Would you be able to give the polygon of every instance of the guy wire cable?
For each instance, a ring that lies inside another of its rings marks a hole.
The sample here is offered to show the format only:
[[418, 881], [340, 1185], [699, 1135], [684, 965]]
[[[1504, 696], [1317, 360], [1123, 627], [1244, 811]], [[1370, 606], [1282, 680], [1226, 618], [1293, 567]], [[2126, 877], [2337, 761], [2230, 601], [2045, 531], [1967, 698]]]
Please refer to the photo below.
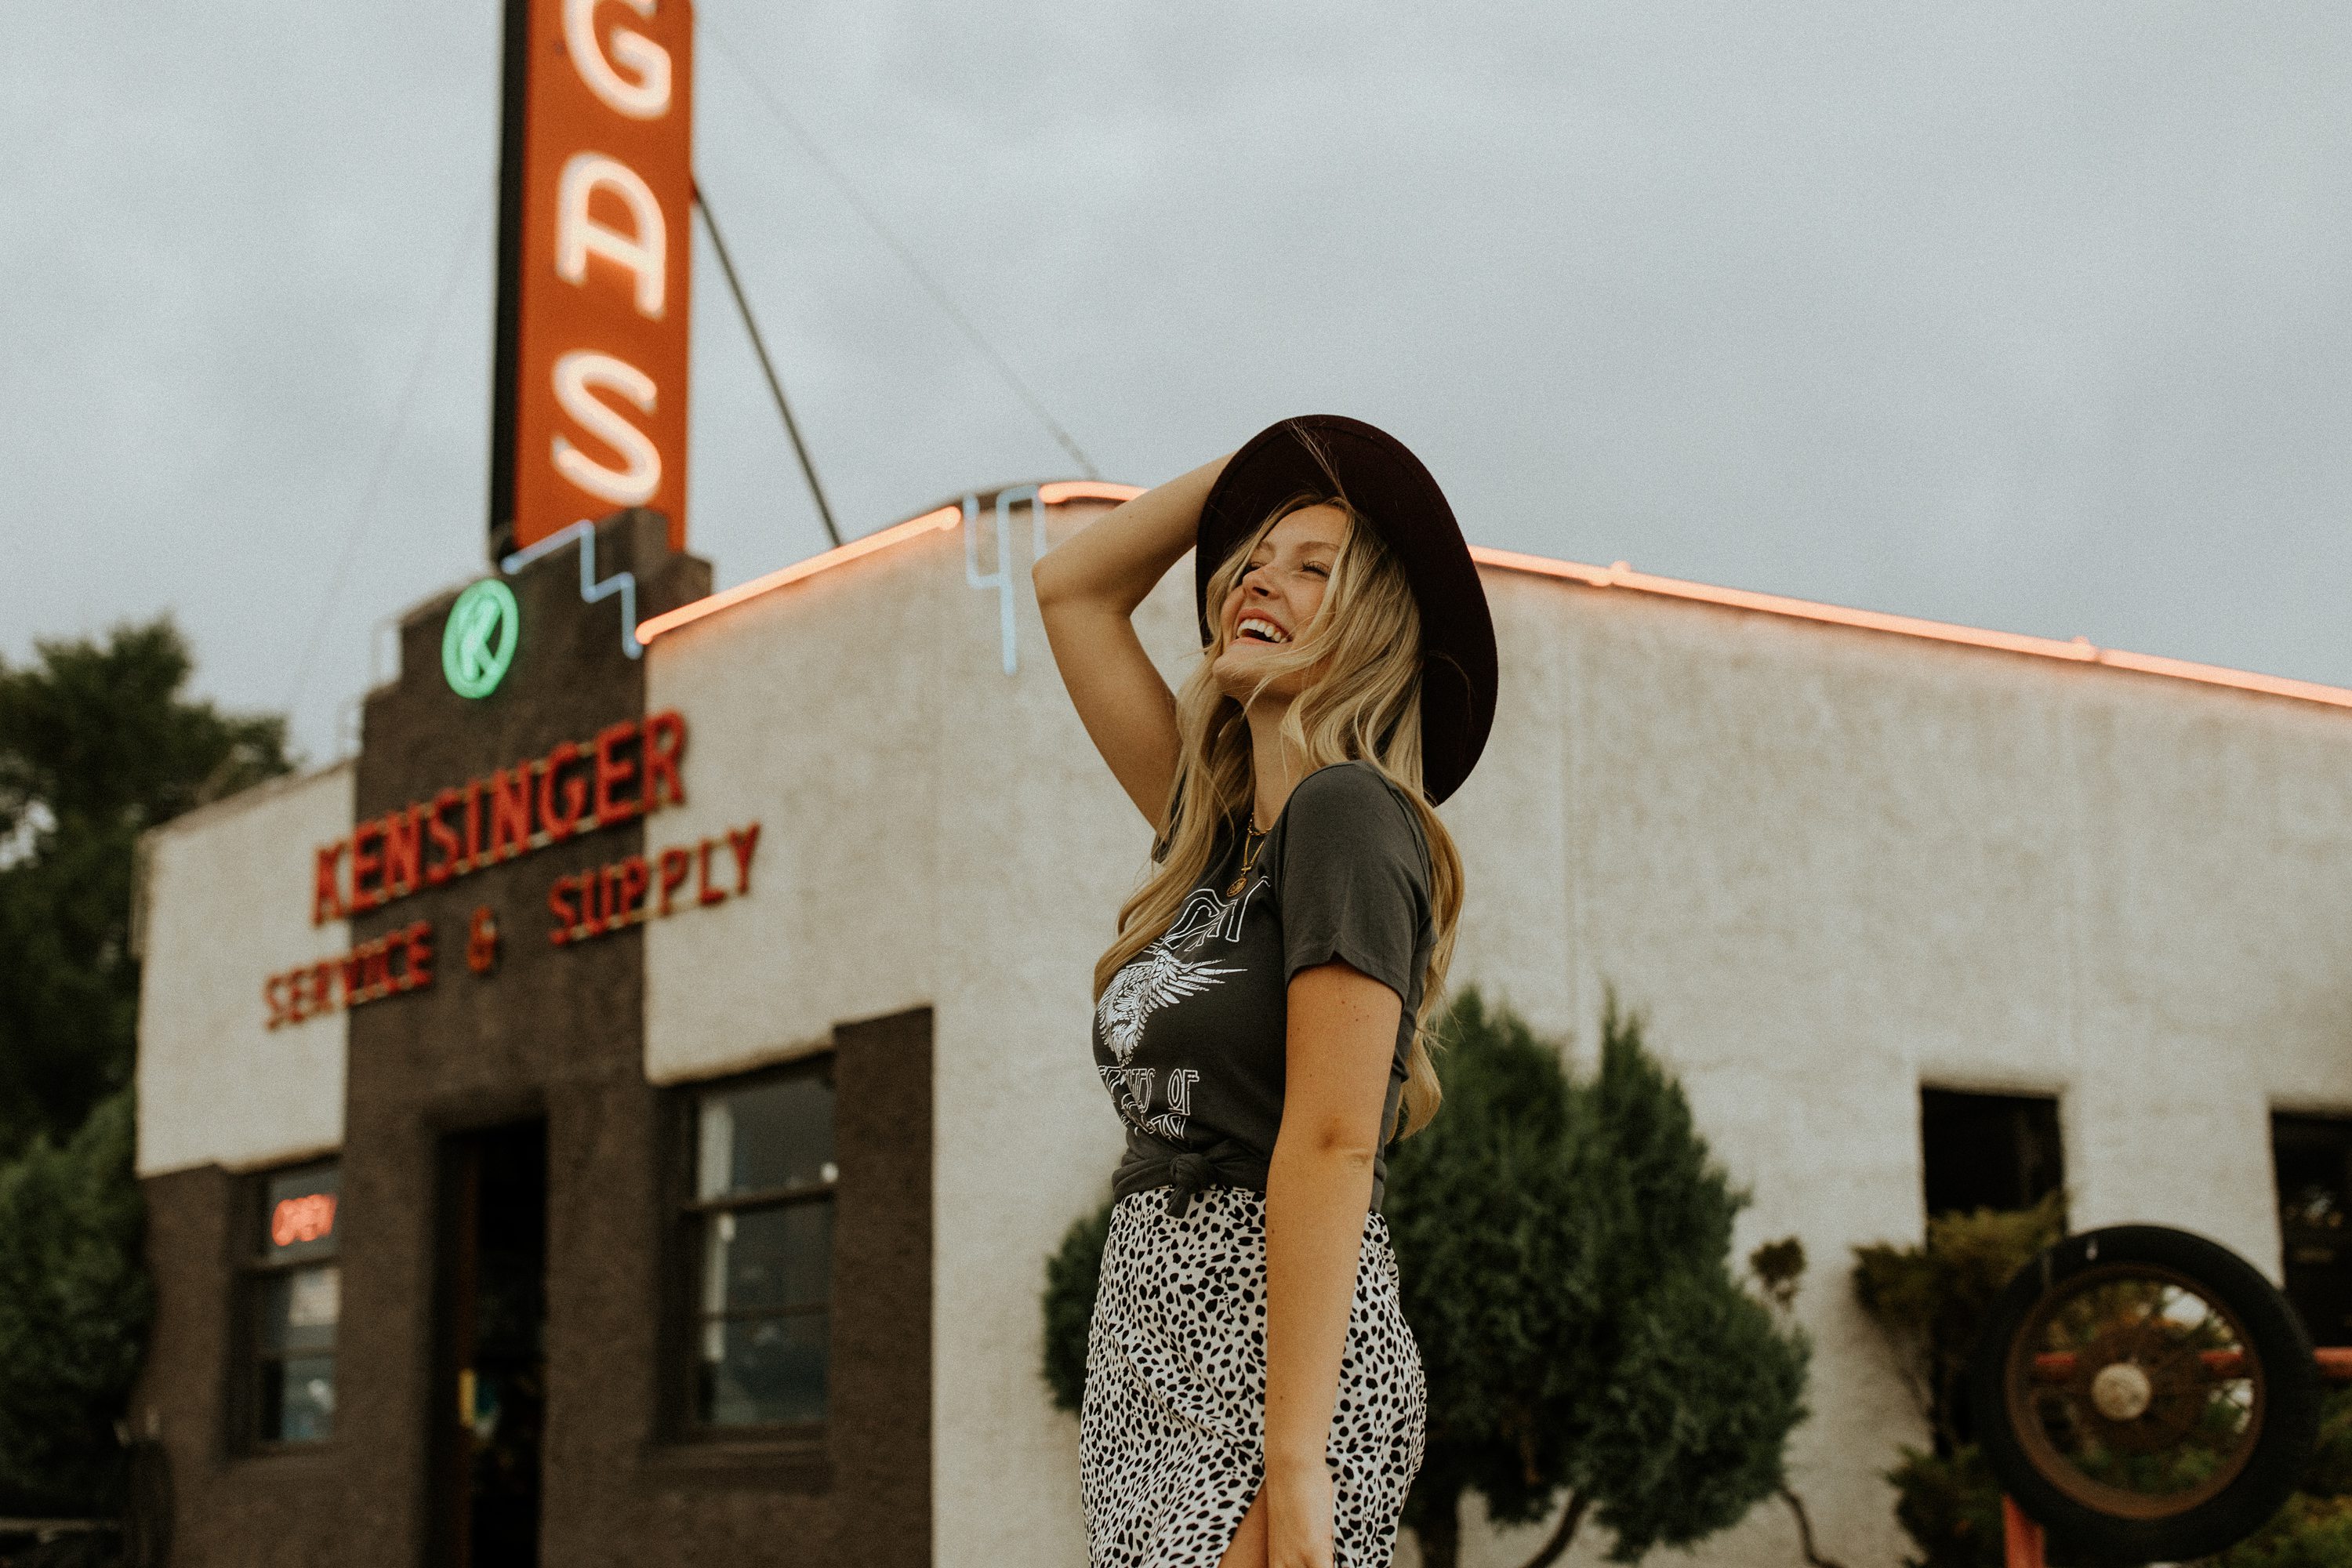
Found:
[[316, 652], [352, 563], [364, 521], [389, 471], [428, 362], [467, 261], [476, 255], [476, 241], [495, 205], [496, 186], [486, 192], [459, 237], [449, 268], [427, 321], [377, 458], [346, 524], [343, 543], [325, 595], [296, 666], [295, 677], [285, 705], [290, 717], [305, 687]]
[[1043, 403], [860, 194], [846, 174], [829, 157], [755, 74], [725, 31], [707, 14], [698, 18], [700, 27], [717, 40], [739, 76], [815, 163], [834, 182], [855, 210], [1076, 463], [1085, 478], [1099, 479], [1101, 474], [1068, 431], [1047, 411]]
[[693, 203], [701, 215], [723, 273], [803, 471], [831, 546], [837, 548], [844, 542], [785, 394], [772, 363], [760, 330], [698, 174], [692, 184]]

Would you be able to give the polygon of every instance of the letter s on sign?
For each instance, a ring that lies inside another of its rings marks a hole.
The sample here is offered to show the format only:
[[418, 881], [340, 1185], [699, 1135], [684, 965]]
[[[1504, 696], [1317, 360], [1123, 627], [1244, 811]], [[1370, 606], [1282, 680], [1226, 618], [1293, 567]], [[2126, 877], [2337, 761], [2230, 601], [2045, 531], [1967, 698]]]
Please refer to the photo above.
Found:
[[[563, 0], [563, 26], [567, 49], [583, 82], [601, 101], [620, 114], [635, 120], [658, 119], [667, 112], [671, 99], [671, 58], [665, 47], [634, 29], [616, 26], [611, 31], [612, 51], [609, 58], [602, 47], [593, 24], [597, 0]], [[656, 8], [655, 0], [619, 0], [641, 17], [651, 19]], [[638, 79], [632, 81], [614, 69], [616, 62], [635, 71]]]
[[661, 478], [661, 456], [646, 435], [592, 394], [599, 386], [617, 392], [645, 414], [655, 412], [656, 388], [651, 378], [625, 361], [597, 352], [577, 351], [560, 355], [552, 369], [553, 390], [560, 407], [583, 427], [613, 447], [629, 465], [617, 470], [593, 460], [560, 433], [551, 438], [552, 463], [572, 484], [615, 507], [644, 506], [655, 494]]

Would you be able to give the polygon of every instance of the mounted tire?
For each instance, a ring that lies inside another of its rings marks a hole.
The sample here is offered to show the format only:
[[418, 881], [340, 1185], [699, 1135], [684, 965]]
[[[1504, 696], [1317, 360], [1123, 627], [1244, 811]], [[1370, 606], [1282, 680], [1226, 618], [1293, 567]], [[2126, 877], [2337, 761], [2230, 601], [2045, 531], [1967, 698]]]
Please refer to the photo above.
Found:
[[2322, 1396], [2310, 1341], [2294, 1308], [2255, 1268], [2221, 1245], [2184, 1231], [2156, 1226], [2121, 1226], [2071, 1237], [2048, 1249], [2008, 1284], [1989, 1315], [1971, 1367], [1970, 1403], [1985, 1454], [2005, 1489], [2065, 1554], [2102, 1563], [2179, 1562], [2216, 1553], [2260, 1528], [2287, 1499], [2312, 1453]]

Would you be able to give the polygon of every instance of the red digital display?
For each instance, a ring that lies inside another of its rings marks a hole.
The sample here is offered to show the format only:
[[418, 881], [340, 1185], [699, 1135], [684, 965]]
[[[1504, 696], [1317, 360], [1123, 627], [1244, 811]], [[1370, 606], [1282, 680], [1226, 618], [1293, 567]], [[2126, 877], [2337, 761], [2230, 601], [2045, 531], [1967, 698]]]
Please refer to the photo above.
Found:
[[334, 1194], [320, 1193], [299, 1195], [280, 1200], [273, 1209], [269, 1226], [272, 1244], [282, 1247], [317, 1241], [331, 1236], [338, 1200]]

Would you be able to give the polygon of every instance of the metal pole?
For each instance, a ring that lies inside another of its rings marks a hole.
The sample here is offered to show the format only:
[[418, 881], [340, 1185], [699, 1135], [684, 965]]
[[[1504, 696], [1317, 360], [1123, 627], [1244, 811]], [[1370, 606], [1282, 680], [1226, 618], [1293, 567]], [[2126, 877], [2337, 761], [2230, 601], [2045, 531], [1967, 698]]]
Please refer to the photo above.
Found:
[[833, 545], [838, 548], [843, 542], [809, 454], [779, 380], [711, 210], [697, 181], [693, 196], [709, 235], [803, 471], [825, 531]]
[[2023, 1513], [2011, 1498], [2003, 1493], [2002, 1510], [2006, 1568], [2045, 1568], [2045, 1546], [2042, 1528]]
[[516, 429], [518, 419], [519, 336], [524, 138], [529, 79], [529, 0], [506, 0], [503, 22], [499, 163], [498, 181], [492, 407], [487, 529], [489, 558], [493, 565], [513, 548]]

